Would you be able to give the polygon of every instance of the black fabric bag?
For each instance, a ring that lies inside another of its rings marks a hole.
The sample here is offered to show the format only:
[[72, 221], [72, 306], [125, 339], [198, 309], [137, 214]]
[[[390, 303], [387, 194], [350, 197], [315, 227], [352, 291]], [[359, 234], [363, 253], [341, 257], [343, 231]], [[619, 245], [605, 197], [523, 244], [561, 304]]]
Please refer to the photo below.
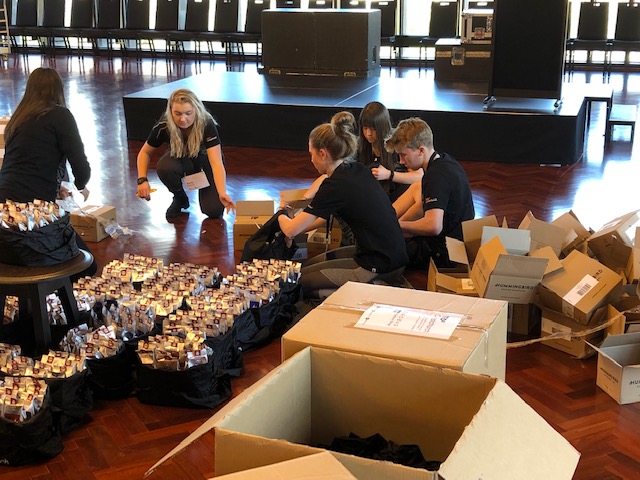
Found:
[[89, 413], [93, 408], [93, 397], [92, 392], [88, 378], [90, 374], [89, 370], [85, 369], [67, 378], [46, 378], [45, 380], [51, 394], [52, 408], [54, 423], [63, 435], [79, 426], [87, 419]]
[[240, 261], [241, 262], [249, 262], [255, 259], [271, 259], [290, 260], [297, 250], [297, 246], [293, 240], [291, 247], [287, 247], [285, 235], [281, 231], [278, 221], [278, 216], [284, 213], [280, 211], [273, 216], [255, 233], [246, 241]]
[[238, 343], [235, 329], [232, 329], [225, 334], [217, 337], [206, 338], [205, 343], [214, 351], [214, 363], [216, 375], [223, 375], [227, 374], [233, 377], [240, 377], [243, 365], [243, 351]]
[[103, 399], [112, 400], [125, 398], [133, 394], [135, 389], [134, 370], [135, 372], [134, 358], [130, 350], [124, 347], [114, 356], [101, 359], [92, 358], [87, 360], [87, 365], [90, 372], [89, 381], [94, 399]]
[[72, 259], [80, 253], [76, 241], [76, 233], [70, 222], [70, 215], [65, 215], [61, 219], [46, 226], [23, 232], [0, 228], [0, 263], [24, 266], [50, 266], [59, 264]]
[[214, 408], [230, 398], [232, 393], [230, 377], [226, 374], [217, 373], [214, 359], [210, 358], [208, 363], [179, 371], [171, 371], [151, 368], [138, 362], [137, 371], [137, 395], [140, 402], [147, 404], [168, 406]]
[[63, 450], [63, 444], [60, 432], [55, 426], [53, 416], [50, 391], [45, 396], [43, 404], [35, 415], [27, 421], [18, 423], [0, 418], [0, 465], [15, 466], [34, 463], [55, 457]]
[[249, 309], [235, 319], [233, 328], [236, 332], [238, 345], [244, 352], [265, 344], [282, 334], [292, 323], [298, 311], [295, 303], [300, 299], [301, 283], [282, 283], [280, 292], [273, 301], [262, 307]]

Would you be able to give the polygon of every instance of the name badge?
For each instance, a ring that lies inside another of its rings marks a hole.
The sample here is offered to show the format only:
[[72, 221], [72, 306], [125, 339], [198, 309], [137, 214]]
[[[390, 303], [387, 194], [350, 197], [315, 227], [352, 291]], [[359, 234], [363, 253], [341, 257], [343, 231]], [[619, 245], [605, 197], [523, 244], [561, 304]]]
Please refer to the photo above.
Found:
[[183, 177], [182, 181], [185, 189], [190, 190], [197, 190], [211, 186], [203, 170], [199, 172]]

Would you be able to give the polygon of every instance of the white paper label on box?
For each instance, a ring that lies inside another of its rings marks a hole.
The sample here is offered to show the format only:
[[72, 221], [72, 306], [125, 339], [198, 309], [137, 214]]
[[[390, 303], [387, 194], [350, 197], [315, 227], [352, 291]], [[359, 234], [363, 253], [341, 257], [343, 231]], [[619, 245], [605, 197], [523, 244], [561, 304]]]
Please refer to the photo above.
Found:
[[449, 339], [456, 328], [466, 315], [428, 310], [414, 309], [397, 306], [379, 304], [375, 304], [362, 314], [355, 327], [360, 328], [390, 332], [443, 339]]
[[473, 281], [469, 278], [463, 278], [461, 282], [461, 286], [463, 290], [473, 290], [474, 288]]
[[211, 186], [203, 170], [194, 174], [186, 175], [183, 179], [183, 184], [187, 190], [197, 190]]
[[583, 277], [584, 278], [573, 287], [563, 298], [564, 301], [573, 306], [574, 306], [592, 289], [598, 284], [598, 280], [592, 276], [587, 274]]

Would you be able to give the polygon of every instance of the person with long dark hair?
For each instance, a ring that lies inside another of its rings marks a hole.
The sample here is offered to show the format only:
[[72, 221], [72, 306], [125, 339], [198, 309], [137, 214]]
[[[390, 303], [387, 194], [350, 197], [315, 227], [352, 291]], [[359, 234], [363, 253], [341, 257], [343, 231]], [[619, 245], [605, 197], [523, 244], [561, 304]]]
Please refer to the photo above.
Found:
[[309, 150], [312, 163], [319, 173], [327, 176], [322, 182], [310, 203], [303, 211], [293, 218], [281, 214], [278, 219], [281, 228], [286, 237], [293, 237], [309, 229], [319, 218], [329, 222], [331, 215], [338, 215], [352, 228], [356, 245], [331, 251], [305, 263], [302, 272], [302, 284], [305, 295], [324, 296], [323, 291], [335, 289], [348, 281], [369, 282], [382, 275], [400, 274], [408, 260], [403, 236], [392, 205], [382, 188], [366, 166], [354, 160], [358, 138], [354, 135], [355, 117], [349, 112], [343, 111], [333, 116], [330, 123], [321, 124], [313, 129], [309, 137]]
[[220, 218], [225, 211], [236, 209], [234, 203], [226, 190], [226, 172], [223, 161], [221, 144], [216, 123], [199, 98], [189, 89], [178, 89], [171, 94], [168, 100], [165, 113], [152, 130], [137, 157], [138, 181], [136, 196], [150, 201], [151, 190], [147, 177], [150, 160], [153, 153], [164, 144], [169, 144], [167, 151], [159, 160], [157, 166], [158, 177], [173, 195], [173, 200], [166, 212], [167, 218], [175, 218], [185, 209], [189, 208], [189, 198], [184, 189], [183, 179], [190, 177], [198, 182], [198, 197], [201, 211], [210, 218]]
[[422, 170], [409, 170], [399, 162], [398, 155], [394, 152], [388, 152], [384, 146], [385, 139], [392, 130], [392, 123], [389, 111], [381, 102], [369, 102], [362, 110], [359, 118], [358, 161], [370, 167], [373, 175], [381, 184], [393, 203], [412, 183], [422, 179]]
[[[53, 202], [57, 199], [66, 197], [70, 193], [62, 186], [62, 182], [67, 176], [67, 160], [73, 173], [75, 186], [82, 191], [85, 198], [88, 194], [86, 187], [91, 175], [91, 168], [86, 156], [75, 118], [66, 106], [63, 84], [60, 75], [52, 68], [37, 68], [29, 76], [23, 97], [11, 117], [5, 128], [5, 155], [0, 174], [0, 201], [30, 202], [37, 199]], [[90, 276], [98, 272], [95, 260], [92, 265], [75, 277]], [[76, 236], [76, 243], [80, 249], [89, 250], [80, 236]]]

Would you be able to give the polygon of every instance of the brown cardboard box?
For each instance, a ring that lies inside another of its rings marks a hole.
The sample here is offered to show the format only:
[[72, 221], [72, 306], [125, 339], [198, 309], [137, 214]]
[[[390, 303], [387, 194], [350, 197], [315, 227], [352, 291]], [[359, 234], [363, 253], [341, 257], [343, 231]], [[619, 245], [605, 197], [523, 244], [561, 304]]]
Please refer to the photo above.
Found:
[[160, 461], [150, 471], [179, 452], [209, 430], [215, 429], [215, 471], [218, 476], [325, 451], [310, 445], [329, 444], [333, 438], [352, 432], [362, 437], [377, 433], [397, 444], [416, 444], [426, 458], [441, 462], [437, 470], [417, 469], [387, 462], [338, 453], [332, 453], [356, 478], [363, 480], [426, 480], [445, 479], [538, 480], [542, 479], [569, 480], [574, 474], [580, 454], [503, 381], [484, 375], [475, 375], [392, 359], [312, 347], [308, 347], [286, 361], [233, 399]]
[[563, 269], [546, 275], [543, 279], [538, 290], [538, 300], [540, 305], [562, 313], [573, 318], [583, 325], [587, 325], [596, 309], [606, 304], [615, 302], [621, 295], [623, 277], [599, 262], [574, 249], [567, 257], [562, 260]]
[[234, 250], [238, 251], [242, 251], [248, 238], [258, 231], [260, 227], [274, 215], [275, 211], [275, 203], [271, 200], [245, 201], [236, 201], [236, 218], [234, 222]]
[[528, 212], [522, 221], [518, 228], [531, 231], [531, 248], [529, 253], [547, 246], [552, 248], [557, 257], [561, 254], [565, 238], [565, 230], [560, 226], [551, 224], [537, 219], [533, 216], [532, 212]]
[[317, 480], [321, 479], [326, 480], [355, 480], [356, 478], [329, 452], [322, 452], [274, 464], [220, 476], [216, 476], [214, 480], [222, 479], [227, 480]]
[[633, 245], [635, 230], [640, 221], [640, 211], [634, 211], [621, 216], [605, 224], [602, 228], [591, 235], [588, 240], [588, 247], [600, 262], [609, 268], [617, 272], [624, 272], [627, 266]]
[[581, 247], [586, 244], [586, 243], [592, 232], [582, 225], [573, 211], [565, 213], [552, 221], [551, 224], [563, 228], [565, 234], [561, 251], [561, 255], [565, 256], [569, 254], [572, 250], [577, 249], [585, 253], [587, 247]]
[[87, 206], [79, 210], [71, 212], [70, 220], [77, 234], [81, 236], [84, 241], [91, 242], [98, 242], [109, 236], [105, 230], [105, 225], [111, 221], [116, 221], [116, 209], [112, 206]]
[[[472, 373], [485, 374], [504, 379], [506, 368], [506, 336], [507, 306], [505, 302], [385, 286], [348, 282], [331, 295], [321, 304], [298, 321], [282, 338], [282, 359], [286, 360], [309, 345], [367, 354], [448, 368]], [[464, 315], [464, 320], [454, 331], [452, 337], [446, 340], [398, 333], [363, 329], [354, 327], [366, 309], [375, 303], [452, 314]]]
[[511, 303], [528, 304], [533, 302], [536, 288], [542, 279], [549, 259], [518, 255], [509, 255], [498, 237], [494, 237], [479, 248], [477, 256], [471, 271], [471, 278], [478, 292], [481, 297], [507, 301]]
[[[590, 356], [596, 352], [590, 345], [599, 345], [605, 337], [611, 334], [619, 334], [624, 333], [624, 315], [611, 306], [608, 305], [597, 310], [588, 326], [583, 325], [563, 314], [546, 308], [542, 308], [541, 338], [549, 338], [543, 341], [544, 344], [580, 359]], [[605, 328], [606, 323], [612, 323]]]
[[459, 266], [450, 268], [443, 268], [439, 269], [431, 258], [428, 272], [426, 290], [434, 292], [479, 297], [470, 277], [468, 265], [459, 264]]

